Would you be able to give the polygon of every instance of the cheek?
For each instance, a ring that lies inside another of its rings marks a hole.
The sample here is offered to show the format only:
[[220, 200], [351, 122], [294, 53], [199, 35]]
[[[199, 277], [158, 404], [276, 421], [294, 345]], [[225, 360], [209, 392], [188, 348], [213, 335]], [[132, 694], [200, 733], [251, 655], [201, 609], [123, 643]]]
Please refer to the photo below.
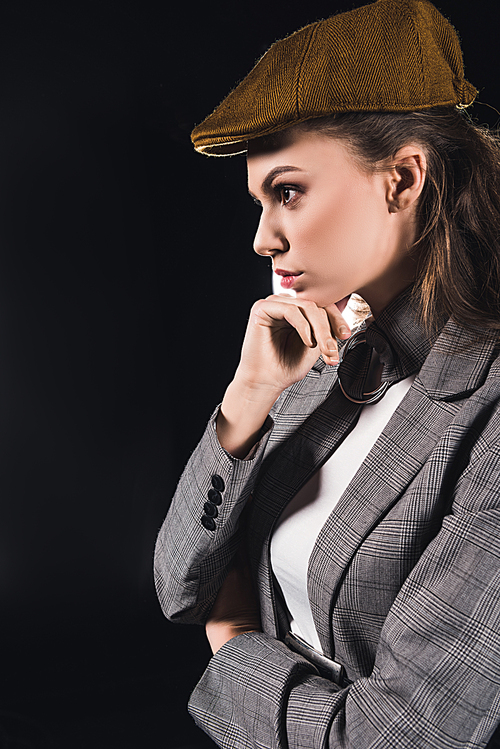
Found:
[[335, 239], [336, 243], [349, 252], [350, 264], [355, 263], [361, 257], [368, 258], [377, 253], [384, 241], [384, 236], [387, 228], [385, 219], [384, 204], [374, 192], [358, 190], [344, 194], [343, 199], [335, 206], [335, 210], [330, 215], [330, 224], [332, 235]]
[[319, 252], [326, 257], [335, 252], [338, 261], [351, 265], [358, 248], [362, 249], [370, 237], [372, 222], [370, 218], [370, 212], [365, 210], [366, 206], [360, 203], [356, 196], [348, 193], [343, 195], [341, 199], [323, 206], [321, 210], [317, 210], [310, 223], [309, 235], [316, 245]]

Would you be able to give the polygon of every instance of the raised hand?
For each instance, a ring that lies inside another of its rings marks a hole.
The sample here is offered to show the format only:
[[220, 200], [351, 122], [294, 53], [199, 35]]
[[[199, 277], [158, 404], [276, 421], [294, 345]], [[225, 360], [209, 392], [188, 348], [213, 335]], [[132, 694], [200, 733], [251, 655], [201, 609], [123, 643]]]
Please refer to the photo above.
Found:
[[305, 376], [321, 353], [326, 363], [334, 364], [338, 363], [338, 351], [336, 337], [343, 338], [349, 336], [349, 329], [336, 304], [326, 308], [319, 308], [314, 302], [282, 295], [271, 295], [265, 299], [256, 302], [252, 308], [236, 377], [244, 381], [246, 385], [260, 388], [265, 387], [273, 391], [276, 397], [287, 387]]
[[218, 436], [224, 448], [236, 457], [244, 457], [256, 440], [270, 408], [284, 389], [305, 376], [321, 353], [327, 364], [335, 365], [338, 361], [336, 338], [348, 338], [350, 331], [337, 306], [333, 304], [326, 308], [321, 308], [311, 301], [279, 295], [273, 295], [255, 303], [251, 311], [239, 365], [234, 379], [226, 392], [217, 424]]

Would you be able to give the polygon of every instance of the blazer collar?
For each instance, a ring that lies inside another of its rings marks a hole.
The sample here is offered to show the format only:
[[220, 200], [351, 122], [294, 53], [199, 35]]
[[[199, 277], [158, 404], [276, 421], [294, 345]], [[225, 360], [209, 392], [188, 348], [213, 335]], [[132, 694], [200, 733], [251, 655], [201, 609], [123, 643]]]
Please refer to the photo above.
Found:
[[[418, 307], [410, 286], [387, 307], [377, 319], [370, 317], [359, 328], [360, 333], [364, 332], [367, 342], [378, 354], [383, 365], [382, 380], [394, 383], [418, 372], [421, 368], [446, 320], [442, 320], [433, 336], [427, 331], [418, 319]], [[320, 358], [312, 369], [323, 374], [330, 370]], [[350, 358], [357, 358], [348, 353], [342, 366], [351, 369]], [[347, 340], [340, 343], [340, 348], [346, 345]], [[353, 378], [356, 367], [355, 364], [352, 374]]]
[[[475, 391], [483, 384], [492, 362], [498, 355], [500, 348], [500, 339], [496, 332], [489, 334], [482, 330], [473, 327], [465, 328], [451, 319], [441, 318], [434, 332], [429, 332], [419, 319], [417, 300], [413, 292], [413, 287], [409, 287], [386, 308], [378, 318], [360, 327], [365, 331], [367, 343], [376, 350], [383, 364], [382, 381], [396, 382], [419, 372], [418, 379], [433, 400], [452, 400]], [[320, 359], [314, 369], [324, 374], [326, 366]]]
[[463, 397], [475, 391], [484, 383], [493, 362], [498, 356], [500, 344], [498, 333], [487, 334], [483, 331], [472, 328], [466, 329], [453, 321], [449, 320], [432, 348], [418, 377], [431, 399], [451, 401]]
[[[407, 289], [388, 306], [377, 319], [373, 320], [366, 330], [366, 342], [376, 350], [383, 365], [382, 381], [396, 382], [416, 373], [420, 370], [430, 351], [437, 334], [432, 335], [427, 331], [418, 319], [418, 311], [411, 287]], [[439, 325], [438, 331], [443, 327], [445, 320]]]

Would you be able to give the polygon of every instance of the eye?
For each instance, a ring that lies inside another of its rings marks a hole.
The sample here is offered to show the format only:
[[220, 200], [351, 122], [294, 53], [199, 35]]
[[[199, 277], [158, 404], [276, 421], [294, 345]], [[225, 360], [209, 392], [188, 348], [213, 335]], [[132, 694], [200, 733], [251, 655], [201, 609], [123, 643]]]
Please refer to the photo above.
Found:
[[288, 205], [294, 201], [298, 194], [298, 190], [296, 187], [289, 185], [276, 185], [275, 189], [278, 195], [281, 205]]

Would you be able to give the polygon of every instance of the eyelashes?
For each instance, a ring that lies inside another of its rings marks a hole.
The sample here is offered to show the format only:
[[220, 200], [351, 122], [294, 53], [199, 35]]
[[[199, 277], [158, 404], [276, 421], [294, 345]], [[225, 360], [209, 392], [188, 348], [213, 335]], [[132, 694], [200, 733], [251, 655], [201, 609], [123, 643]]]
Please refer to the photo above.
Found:
[[273, 186], [273, 190], [278, 200], [282, 206], [286, 206], [294, 204], [300, 196], [301, 192], [300, 188], [296, 185], [292, 185], [287, 183], [278, 183]]
[[[304, 194], [304, 189], [295, 184], [283, 183], [277, 183], [267, 190], [267, 194], [271, 196], [274, 195], [274, 199], [283, 207], [288, 206], [292, 207], [300, 198]], [[262, 209], [262, 202], [251, 193], [250, 194], [253, 201], [258, 207]]]

